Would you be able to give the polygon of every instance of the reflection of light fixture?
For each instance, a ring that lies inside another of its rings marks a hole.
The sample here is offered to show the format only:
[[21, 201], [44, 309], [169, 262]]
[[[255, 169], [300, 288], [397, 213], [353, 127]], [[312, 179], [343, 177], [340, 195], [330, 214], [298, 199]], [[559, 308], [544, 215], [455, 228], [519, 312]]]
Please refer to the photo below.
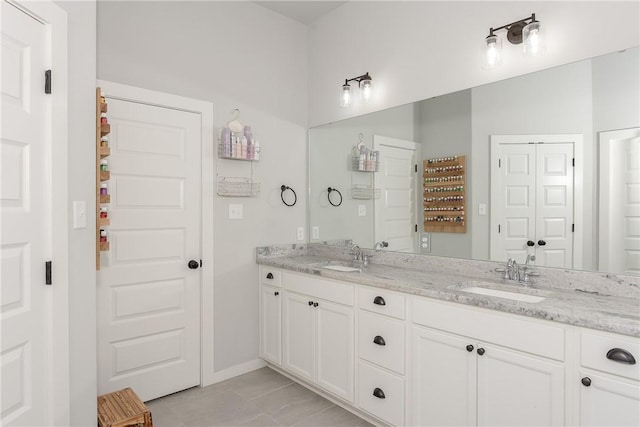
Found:
[[523, 44], [523, 54], [530, 56], [536, 56], [544, 53], [544, 43], [541, 23], [535, 19], [535, 13], [530, 17], [523, 19], [495, 28], [490, 28], [490, 32], [484, 41], [483, 46], [483, 64], [485, 68], [492, 68], [498, 65], [502, 62], [502, 44], [500, 39], [494, 32], [505, 29], [507, 30], [507, 40], [512, 44]]
[[370, 100], [372, 93], [372, 80], [368, 72], [363, 75], [350, 79], [346, 79], [341, 91], [340, 104], [341, 107], [347, 107], [351, 105], [352, 99], [351, 85], [348, 83], [354, 81], [358, 82], [358, 87], [362, 90], [360, 91], [362, 100], [366, 102]]

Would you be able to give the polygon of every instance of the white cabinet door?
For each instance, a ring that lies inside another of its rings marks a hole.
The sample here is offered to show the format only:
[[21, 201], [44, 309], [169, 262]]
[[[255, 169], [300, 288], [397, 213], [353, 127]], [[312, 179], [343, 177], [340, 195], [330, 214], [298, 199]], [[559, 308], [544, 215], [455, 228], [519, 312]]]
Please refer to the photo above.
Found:
[[272, 363], [280, 365], [281, 363], [281, 290], [275, 287], [263, 285], [261, 289], [261, 322], [260, 345], [260, 351], [261, 357]]
[[316, 319], [316, 334], [317, 338], [316, 347], [316, 383], [331, 392], [353, 403], [354, 377], [354, 314], [352, 308], [322, 300], [315, 300], [314, 304]]
[[565, 404], [564, 381], [564, 365], [504, 348], [481, 344], [477, 350], [478, 378], [478, 426], [560, 426], [565, 424], [564, 409]]
[[289, 292], [283, 291], [283, 333], [284, 337], [283, 350], [284, 356], [283, 363], [283, 367], [302, 377], [313, 381], [314, 377], [315, 333], [315, 311], [312, 301], [310, 297]]
[[581, 372], [580, 376], [582, 383], [580, 387], [580, 426], [640, 426], [640, 387], [637, 382], [612, 379], [590, 372]]
[[418, 426], [469, 426], [476, 425], [476, 362], [475, 343], [470, 340], [455, 335], [414, 327], [413, 332], [413, 417], [412, 424]]

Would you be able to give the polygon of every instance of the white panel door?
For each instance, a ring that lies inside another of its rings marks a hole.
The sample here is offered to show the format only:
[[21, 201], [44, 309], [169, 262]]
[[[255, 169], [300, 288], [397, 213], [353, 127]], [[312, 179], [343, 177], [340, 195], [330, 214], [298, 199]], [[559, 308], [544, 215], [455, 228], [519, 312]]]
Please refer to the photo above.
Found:
[[109, 120], [111, 124], [109, 166], [111, 173], [109, 214], [111, 222], [108, 232], [111, 251], [102, 255], [102, 266], [98, 278], [98, 393], [104, 393], [131, 386], [143, 400], [149, 400], [200, 384], [200, 270], [187, 267], [190, 260], [200, 261], [201, 195], [201, 123], [200, 114], [112, 98], [106, 92]]
[[580, 384], [580, 397], [579, 410], [580, 418], [579, 425], [587, 427], [605, 426], [618, 427], [626, 426], [631, 427], [640, 425], [640, 392], [637, 382], [609, 377], [592, 372], [580, 372], [580, 378], [587, 378], [591, 381], [588, 386]]
[[511, 258], [515, 259], [520, 263], [524, 263], [527, 257], [528, 246], [527, 242], [535, 240], [536, 226], [536, 207], [535, 203], [536, 191], [536, 155], [535, 144], [501, 144], [499, 158], [499, 173], [496, 185], [496, 191], [492, 191], [492, 219], [495, 213], [499, 219], [497, 225], [493, 225], [492, 235], [496, 236], [492, 245], [491, 260], [505, 261]]
[[477, 426], [561, 426], [565, 424], [564, 414], [565, 400], [565, 383], [564, 366], [559, 363], [546, 360], [511, 350], [479, 344], [477, 363], [478, 374], [477, 383], [478, 387]]
[[379, 171], [374, 174], [374, 188], [380, 189], [381, 197], [380, 201], [375, 203], [375, 227], [374, 234], [376, 242], [386, 241], [388, 245], [387, 250], [402, 252], [417, 252], [417, 234], [415, 227], [417, 223], [416, 190], [416, 152], [419, 146], [414, 142], [374, 135], [374, 150], [379, 151], [380, 161]]
[[316, 335], [317, 339], [316, 346], [317, 350], [316, 357], [316, 383], [338, 396], [350, 402], [354, 401], [354, 317], [353, 308], [322, 300], [316, 301], [318, 305], [315, 309], [316, 313]]
[[475, 341], [450, 334], [414, 327], [413, 332], [413, 419], [412, 425], [419, 426], [476, 426], [477, 376]]
[[570, 135], [492, 135], [491, 140], [492, 161], [491, 170], [491, 229], [490, 260], [504, 262], [512, 258], [520, 264], [525, 263], [528, 254], [535, 255], [537, 265], [551, 267], [572, 268], [574, 260], [574, 207], [575, 199], [574, 162], [577, 136]]
[[262, 357], [275, 364], [281, 365], [281, 350], [282, 346], [281, 333], [282, 318], [281, 313], [281, 289], [271, 286], [261, 285], [261, 316], [260, 353]]
[[0, 298], [1, 322], [1, 405], [0, 426], [24, 426], [51, 425], [51, 390], [52, 384], [50, 319], [51, 315], [51, 290], [45, 284], [45, 261], [51, 257], [51, 102], [44, 92], [44, 74], [51, 47], [51, 40], [44, 25], [2, 0], [1, 7], [1, 77], [0, 192], [1, 239], [0, 248], [1, 291]]
[[599, 271], [640, 275], [640, 128], [636, 128], [600, 133], [600, 167], [599, 246]]
[[315, 353], [315, 311], [313, 306], [313, 302], [310, 297], [285, 291], [283, 297], [283, 367], [309, 380], [314, 381]]

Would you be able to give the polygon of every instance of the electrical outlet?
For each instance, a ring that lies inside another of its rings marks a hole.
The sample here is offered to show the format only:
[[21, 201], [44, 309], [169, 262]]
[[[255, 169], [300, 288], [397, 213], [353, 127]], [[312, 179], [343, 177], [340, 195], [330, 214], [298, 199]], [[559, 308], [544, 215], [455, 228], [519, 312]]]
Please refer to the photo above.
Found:
[[314, 226], [313, 228], [312, 226], [312, 238], [315, 239], [319, 239], [320, 237], [319, 227], [318, 226]]
[[230, 204], [229, 207], [229, 219], [242, 219], [243, 217], [243, 205], [241, 204]]
[[362, 204], [361, 204], [359, 205], [358, 206], [358, 216], [362, 217], [366, 216], [366, 210], [367, 212], [366, 205]]
[[422, 233], [421, 238], [421, 245], [422, 253], [430, 253], [431, 251], [431, 233]]
[[297, 240], [299, 241], [303, 241], [304, 239], [304, 227], [297, 227]]

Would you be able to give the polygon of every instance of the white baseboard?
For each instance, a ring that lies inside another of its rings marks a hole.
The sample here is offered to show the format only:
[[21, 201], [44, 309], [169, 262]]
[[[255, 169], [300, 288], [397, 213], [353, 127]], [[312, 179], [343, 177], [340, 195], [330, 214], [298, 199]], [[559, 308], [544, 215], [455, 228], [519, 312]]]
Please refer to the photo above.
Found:
[[256, 359], [237, 365], [216, 372], [209, 378], [210, 382], [201, 384], [202, 388], [225, 380], [240, 375], [259, 369], [266, 366], [266, 362], [261, 359], [257, 358]]

